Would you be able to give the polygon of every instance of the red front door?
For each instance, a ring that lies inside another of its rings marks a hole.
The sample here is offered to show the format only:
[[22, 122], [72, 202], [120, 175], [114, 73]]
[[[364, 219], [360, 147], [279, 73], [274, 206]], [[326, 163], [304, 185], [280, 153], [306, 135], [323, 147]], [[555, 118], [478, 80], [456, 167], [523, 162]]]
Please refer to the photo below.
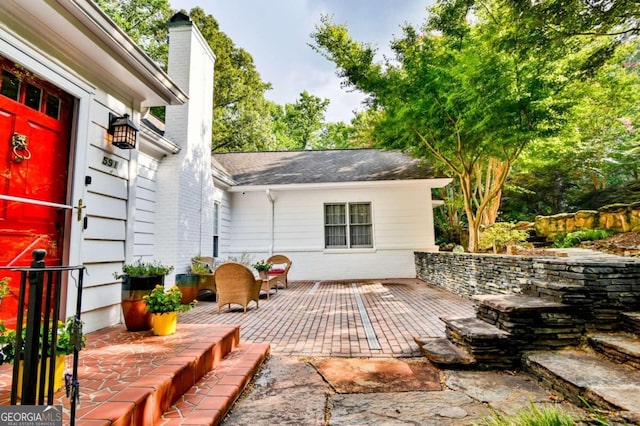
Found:
[[[72, 97], [0, 57], [0, 169], [0, 266], [7, 267], [29, 266], [32, 260], [31, 253], [35, 248], [47, 250], [46, 264], [50, 266], [61, 264], [66, 209], [55, 205], [64, 205], [66, 200], [69, 163], [70, 118], [73, 110], [73, 101]], [[9, 277], [12, 294], [3, 298], [0, 307], [0, 318], [8, 325], [15, 325], [20, 274], [6, 270], [0, 270], [0, 278]]]

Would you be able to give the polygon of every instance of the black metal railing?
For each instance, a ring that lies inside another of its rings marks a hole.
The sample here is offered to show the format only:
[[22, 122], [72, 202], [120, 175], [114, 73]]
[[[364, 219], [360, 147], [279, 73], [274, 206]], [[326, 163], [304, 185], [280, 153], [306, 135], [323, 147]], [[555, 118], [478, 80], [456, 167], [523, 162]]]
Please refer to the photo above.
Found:
[[[70, 398], [70, 413], [71, 425], [75, 425], [75, 413], [79, 395], [79, 384], [77, 377], [79, 352], [82, 347], [82, 338], [81, 305], [85, 266], [62, 266], [46, 267], [44, 259], [46, 255], [46, 250], [33, 250], [32, 255], [34, 260], [29, 268], [11, 268], [20, 273], [20, 286], [19, 290], [14, 363], [11, 394], [11, 405], [17, 404], [19, 391], [21, 405], [53, 405], [54, 399], [55, 365], [57, 352], [58, 324], [60, 320], [61, 305], [63, 293], [62, 288], [63, 277], [67, 277], [68, 284], [75, 282], [77, 289], [76, 312], [71, 318], [71, 342], [74, 348], [72, 373], [65, 374], [66, 395]], [[20, 390], [17, 386], [20, 379], [22, 384]]]

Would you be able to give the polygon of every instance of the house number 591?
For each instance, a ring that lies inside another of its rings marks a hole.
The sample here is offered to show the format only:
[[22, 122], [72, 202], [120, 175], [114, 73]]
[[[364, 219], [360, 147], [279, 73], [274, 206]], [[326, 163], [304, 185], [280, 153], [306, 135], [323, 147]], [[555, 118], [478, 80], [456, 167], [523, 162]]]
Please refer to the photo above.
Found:
[[114, 169], [118, 167], [118, 161], [115, 160], [111, 158], [105, 156], [102, 160], [102, 164], [108, 167], [114, 168]]

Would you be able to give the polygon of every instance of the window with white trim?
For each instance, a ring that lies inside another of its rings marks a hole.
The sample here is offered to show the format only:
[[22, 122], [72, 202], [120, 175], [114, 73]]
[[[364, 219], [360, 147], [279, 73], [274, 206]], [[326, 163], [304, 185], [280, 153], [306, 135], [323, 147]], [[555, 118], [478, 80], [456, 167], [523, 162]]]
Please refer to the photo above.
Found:
[[324, 205], [325, 241], [325, 248], [373, 248], [371, 203], [360, 203], [333, 203]]
[[220, 202], [215, 201], [213, 207], [213, 257], [219, 257], [219, 232], [220, 210]]

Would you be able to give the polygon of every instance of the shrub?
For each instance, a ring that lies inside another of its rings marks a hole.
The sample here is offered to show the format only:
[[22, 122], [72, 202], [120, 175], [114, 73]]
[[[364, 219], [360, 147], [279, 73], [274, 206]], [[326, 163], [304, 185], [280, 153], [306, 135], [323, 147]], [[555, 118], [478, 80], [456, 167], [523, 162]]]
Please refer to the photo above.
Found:
[[525, 242], [530, 235], [525, 231], [515, 229], [515, 224], [505, 223], [496, 223], [481, 231], [479, 243], [479, 248], [485, 250], [491, 248], [493, 248], [494, 253], [502, 252], [509, 245], [516, 245]]
[[554, 240], [554, 246], [558, 248], [568, 248], [576, 246], [585, 241], [593, 241], [607, 238], [614, 234], [615, 232], [609, 230], [595, 229], [586, 229], [584, 230], [576, 231], [565, 234], [559, 234]]

